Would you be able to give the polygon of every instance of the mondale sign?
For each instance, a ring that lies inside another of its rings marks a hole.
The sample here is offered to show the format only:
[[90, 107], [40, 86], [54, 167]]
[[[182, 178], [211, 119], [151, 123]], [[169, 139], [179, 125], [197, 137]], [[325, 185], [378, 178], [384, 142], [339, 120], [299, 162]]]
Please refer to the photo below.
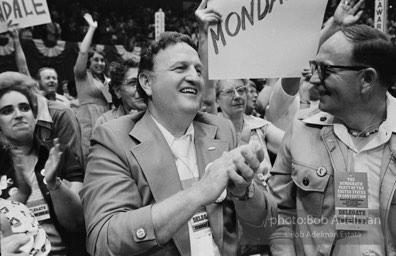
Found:
[[209, 27], [209, 79], [244, 78], [299, 77], [302, 70], [315, 55], [318, 46], [320, 31], [327, 0], [211, 0], [208, 5], [222, 13], [222, 23], [214, 24]]
[[46, 0], [0, 0], [0, 33], [7, 31], [8, 27], [17, 26], [15, 27], [21, 28], [33, 26], [43, 24], [50, 23], [51, 20]]

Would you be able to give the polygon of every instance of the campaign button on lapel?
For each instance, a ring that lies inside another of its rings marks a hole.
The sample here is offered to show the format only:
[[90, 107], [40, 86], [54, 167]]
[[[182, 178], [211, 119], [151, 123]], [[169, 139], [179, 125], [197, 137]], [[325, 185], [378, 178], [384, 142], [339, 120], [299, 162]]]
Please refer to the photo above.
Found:
[[318, 167], [316, 171], [317, 175], [320, 177], [322, 177], [326, 175], [327, 173], [327, 169], [325, 167], [321, 166], [322, 167]]
[[144, 229], [142, 228], [140, 228], [136, 230], [136, 234], [137, 238], [141, 240], [145, 238], [146, 237], [146, 233]]

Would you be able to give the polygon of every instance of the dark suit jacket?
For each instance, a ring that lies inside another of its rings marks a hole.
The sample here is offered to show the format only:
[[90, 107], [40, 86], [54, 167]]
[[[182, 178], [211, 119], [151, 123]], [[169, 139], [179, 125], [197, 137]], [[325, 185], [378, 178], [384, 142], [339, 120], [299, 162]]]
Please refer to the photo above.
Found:
[[[141, 113], [125, 116], [108, 122], [96, 128], [91, 139], [91, 150], [88, 161], [84, 186], [80, 193], [83, 201], [88, 238], [88, 251], [93, 255], [190, 255], [190, 247], [187, 223], [182, 226], [174, 238], [165, 246], [161, 246], [157, 243], [151, 218], [151, 206], [156, 202], [162, 201], [182, 190], [174, 158], [164, 137], [148, 113]], [[206, 165], [221, 156], [222, 153], [236, 147], [237, 141], [233, 127], [230, 121], [213, 115], [198, 113], [193, 123], [195, 132], [195, 143], [199, 173], [203, 175]], [[245, 201], [234, 202], [229, 196], [224, 202], [218, 204], [214, 203], [206, 206], [214, 239], [223, 255], [237, 255], [238, 246], [237, 239], [237, 217], [238, 207], [246, 209]], [[265, 207], [266, 201], [263, 190], [259, 189], [258, 193], [262, 199], [260, 204], [254, 206], [255, 210], [250, 214], [263, 216], [262, 221], [257, 225], [248, 221], [248, 217], [241, 221], [242, 226], [262, 233], [267, 211]], [[143, 239], [137, 235], [137, 231], [143, 229], [146, 235]], [[276, 206], [272, 205], [269, 209], [273, 210]]]

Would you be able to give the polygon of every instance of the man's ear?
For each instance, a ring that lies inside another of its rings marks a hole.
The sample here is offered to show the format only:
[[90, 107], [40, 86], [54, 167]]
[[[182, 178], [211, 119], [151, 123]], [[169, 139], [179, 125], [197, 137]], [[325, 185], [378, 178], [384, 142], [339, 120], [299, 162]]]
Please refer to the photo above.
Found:
[[138, 75], [139, 83], [147, 95], [148, 96], [152, 96], [152, 90], [151, 86], [152, 78], [150, 74], [146, 72], [143, 72]]
[[366, 94], [373, 88], [378, 84], [378, 74], [376, 70], [372, 68], [368, 68], [364, 70], [361, 79], [361, 92], [362, 94]]

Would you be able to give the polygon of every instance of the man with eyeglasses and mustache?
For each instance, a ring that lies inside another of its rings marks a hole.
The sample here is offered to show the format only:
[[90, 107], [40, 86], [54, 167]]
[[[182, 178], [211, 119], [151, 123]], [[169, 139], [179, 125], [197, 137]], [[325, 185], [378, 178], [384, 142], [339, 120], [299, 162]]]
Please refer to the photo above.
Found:
[[[274, 255], [396, 255], [396, 164], [395, 160], [396, 142], [396, 101], [386, 90], [395, 83], [396, 77], [394, 66], [396, 60], [395, 47], [384, 33], [364, 25], [352, 25], [341, 29], [326, 40], [321, 46], [314, 60], [310, 62], [312, 73], [310, 81], [319, 93], [319, 103], [318, 108], [304, 110], [298, 114], [287, 132], [280, 148], [276, 162], [271, 172], [272, 176], [269, 181], [269, 188], [278, 203], [278, 226], [271, 238], [271, 250]], [[349, 1], [342, 2], [348, 7]]]

